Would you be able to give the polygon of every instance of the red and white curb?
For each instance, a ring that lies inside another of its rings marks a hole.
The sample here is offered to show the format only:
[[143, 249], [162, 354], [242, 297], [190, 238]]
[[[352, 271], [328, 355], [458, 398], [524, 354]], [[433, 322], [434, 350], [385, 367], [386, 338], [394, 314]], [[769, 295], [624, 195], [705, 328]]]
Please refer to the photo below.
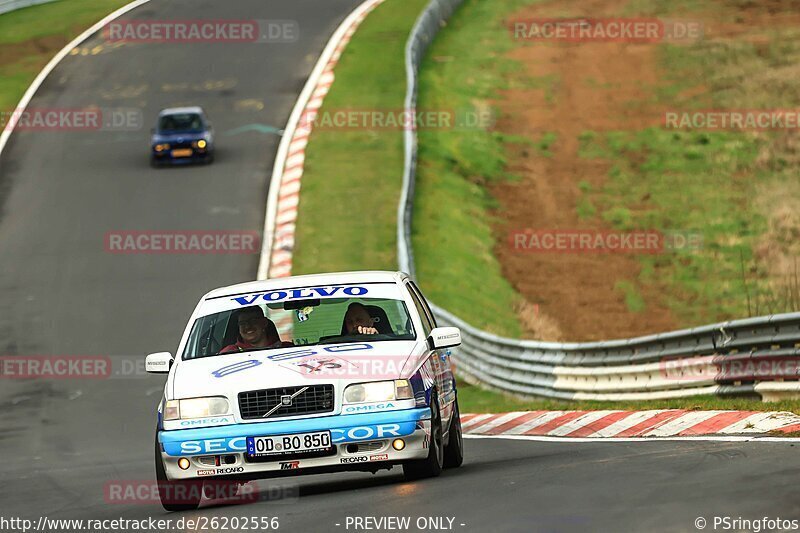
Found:
[[270, 195], [275, 197], [268, 208], [264, 242], [267, 247], [263, 252], [258, 279], [287, 277], [291, 275], [299, 193], [304, 169], [305, 153], [314, 120], [335, 79], [334, 70], [344, 50], [358, 27], [368, 14], [385, 0], [367, 0], [348, 17], [334, 34], [318, 62], [298, 100], [283, 136], [274, 168]]
[[[334, 33], [320, 57], [296, 103], [283, 134], [273, 169], [266, 214], [260, 262], [257, 276], [259, 280], [291, 276], [296, 224], [302, 176], [304, 171], [305, 154], [314, 121], [335, 79], [334, 70], [344, 50], [358, 27], [368, 14], [385, 0], [366, 0], [348, 16]], [[278, 331], [283, 335], [289, 334], [293, 326], [293, 316], [291, 312], [275, 313], [274, 320]]]
[[788, 412], [722, 411], [692, 411], [671, 409], [665, 410], [631, 411], [608, 410], [602, 411], [537, 411], [494, 414], [463, 414], [461, 418], [463, 431], [466, 435], [502, 437], [544, 437], [578, 439], [600, 439], [663, 438], [712, 436], [742, 436], [777, 435], [800, 431], [800, 415]]

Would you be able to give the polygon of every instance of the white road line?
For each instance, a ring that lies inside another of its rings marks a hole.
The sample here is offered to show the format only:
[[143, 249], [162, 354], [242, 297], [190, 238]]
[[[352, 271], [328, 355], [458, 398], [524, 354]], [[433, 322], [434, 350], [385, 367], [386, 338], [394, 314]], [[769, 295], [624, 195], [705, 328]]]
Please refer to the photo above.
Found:
[[464, 439], [493, 439], [524, 440], [544, 442], [558, 442], [565, 443], [569, 442], [584, 443], [623, 442], [653, 442], [676, 441], [706, 441], [729, 442], [791, 442], [796, 443], [800, 442], [800, 438], [784, 437], [742, 436], [723, 435], [713, 436], [689, 436], [655, 437], [622, 437], [618, 438], [610, 437], [563, 437], [516, 435], [476, 435], [464, 434]]
[[[149, 2], [151, 0], [136, 0], [116, 10], [93, 25], [74, 39], [58, 52], [39, 73], [22, 97], [14, 110], [17, 113], [21, 113], [25, 110], [32, 99], [45, 80], [64, 58], [75, 48], [101, 29], [110, 22], [130, 11]], [[0, 136], [0, 155], [1, 155], [14, 129], [16, 121], [11, 119], [6, 125]]]
[[262, 240], [262, 247], [257, 275], [257, 279], [262, 280], [273, 277], [278, 273], [291, 273], [291, 265], [271, 270], [271, 264], [279, 200], [286, 162], [290, 155], [290, 146], [298, 132], [298, 126], [312, 98], [317, 97], [314, 93], [319, 88], [322, 81], [327, 85], [333, 81], [333, 72], [328, 69], [329, 63], [337, 61], [343, 49], [344, 41], [354, 34], [356, 25], [363, 21], [369, 11], [385, 0], [365, 0], [347, 16], [336, 30], [318, 59], [296, 102], [286, 126], [275, 158], [268, 196]]

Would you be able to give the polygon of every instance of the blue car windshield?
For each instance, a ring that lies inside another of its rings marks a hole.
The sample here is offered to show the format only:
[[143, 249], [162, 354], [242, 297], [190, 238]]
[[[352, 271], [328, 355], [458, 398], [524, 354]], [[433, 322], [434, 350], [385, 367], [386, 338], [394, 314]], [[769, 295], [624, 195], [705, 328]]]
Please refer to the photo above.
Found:
[[193, 113], [180, 113], [161, 116], [159, 119], [158, 130], [159, 133], [198, 133], [204, 131], [204, 127], [202, 118], [199, 114]]

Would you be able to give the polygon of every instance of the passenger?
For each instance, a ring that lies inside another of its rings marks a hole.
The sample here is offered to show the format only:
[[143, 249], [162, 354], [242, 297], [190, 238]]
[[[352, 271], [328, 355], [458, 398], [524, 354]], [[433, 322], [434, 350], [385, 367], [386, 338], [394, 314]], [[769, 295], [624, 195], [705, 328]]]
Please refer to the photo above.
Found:
[[275, 324], [265, 317], [262, 308], [258, 306], [251, 306], [235, 312], [239, 332], [237, 342], [225, 347], [220, 353], [227, 353], [248, 351], [258, 348], [270, 348], [291, 347], [294, 343], [281, 341]]
[[359, 303], [354, 302], [349, 305], [344, 318], [345, 329], [349, 335], [354, 335], [358, 334], [369, 335], [378, 334], [378, 330], [374, 326], [375, 320], [370, 314], [365, 306]]

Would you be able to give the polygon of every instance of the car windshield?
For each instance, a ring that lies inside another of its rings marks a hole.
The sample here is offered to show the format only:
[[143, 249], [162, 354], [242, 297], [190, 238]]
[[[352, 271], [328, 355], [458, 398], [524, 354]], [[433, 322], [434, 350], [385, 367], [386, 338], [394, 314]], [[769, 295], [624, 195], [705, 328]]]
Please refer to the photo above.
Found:
[[159, 120], [158, 129], [159, 133], [182, 133], [199, 132], [203, 131], [203, 121], [201, 116], [196, 113], [179, 113], [161, 116]]
[[298, 300], [276, 304], [253, 305], [243, 308], [224, 311], [199, 318], [195, 321], [183, 353], [183, 359], [192, 359], [226, 354], [321, 344], [333, 344], [358, 343], [366, 341], [385, 341], [412, 340], [416, 338], [412, 322], [405, 303], [400, 300], [384, 298], [328, 298], [330, 299]]

